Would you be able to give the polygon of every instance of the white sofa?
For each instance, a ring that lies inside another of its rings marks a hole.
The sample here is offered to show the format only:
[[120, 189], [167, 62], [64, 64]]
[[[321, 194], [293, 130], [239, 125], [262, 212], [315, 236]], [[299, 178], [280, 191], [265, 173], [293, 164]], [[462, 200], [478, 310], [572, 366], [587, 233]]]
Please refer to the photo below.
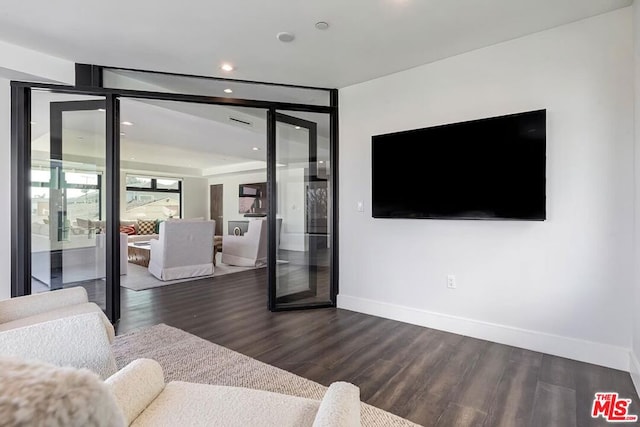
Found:
[[222, 256], [222, 263], [230, 265], [252, 267], [258, 267], [266, 265], [267, 261], [267, 219], [254, 219], [249, 221], [247, 232], [243, 236], [227, 235], [223, 235]]
[[82, 286], [19, 297], [0, 301], [0, 332], [11, 330], [67, 317], [90, 313], [94, 313], [100, 318], [110, 343], [115, 337], [115, 332], [112, 324], [97, 304], [88, 301], [87, 291]]
[[213, 256], [215, 221], [189, 220], [177, 220], [173, 221], [166, 221], [160, 224], [160, 230], [159, 239], [150, 241], [150, 251], [149, 272], [159, 279], [164, 281], [203, 276], [209, 276], [214, 273]]
[[[100, 319], [96, 314], [86, 314], [81, 316], [69, 317], [0, 333], [0, 421], [3, 425], [92, 426], [116, 427], [123, 426], [203, 426], [220, 425], [230, 427], [261, 426], [280, 427], [298, 426], [329, 427], [360, 427], [360, 409], [359, 388], [349, 383], [335, 383], [330, 386], [322, 401], [245, 388], [198, 384], [175, 381], [166, 384], [161, 366], [153, 360], [139, 359], [109, 376], [115, 366], [109, 343]], [[93, 372], [71, 368], [86, 368], [108, 378], [103, 382]]]
[[103, 318], [99, 313], [92, 312], [83, 314], [60, 318], [0, 332], [0, 356], [5, 357], [9, 356], [26, 360], [34, 359], [60, 366], [68, 366], [76, 368], [86, 368], [98, 374], [105, 380], [117, 371], [115, 359], [110, 346], [113, 337], [109, 335], [104, 325]]

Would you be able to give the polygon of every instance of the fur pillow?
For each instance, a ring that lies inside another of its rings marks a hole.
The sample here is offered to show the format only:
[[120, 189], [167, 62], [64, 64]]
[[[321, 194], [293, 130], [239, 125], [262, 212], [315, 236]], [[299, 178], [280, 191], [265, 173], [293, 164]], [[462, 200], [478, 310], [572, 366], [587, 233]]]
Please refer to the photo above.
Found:
[[13, 358], [0, 358], [0, 418], [2, 425], [21, 427], [31, 426], [54, 427], [79, 427], [83, 426], [102, 427], [120, 427], [126, 425], [124, 416], [108, 386], [101, 381], [97, 375], [86, 369], [63, 368], [36, 361], [23, 361]]

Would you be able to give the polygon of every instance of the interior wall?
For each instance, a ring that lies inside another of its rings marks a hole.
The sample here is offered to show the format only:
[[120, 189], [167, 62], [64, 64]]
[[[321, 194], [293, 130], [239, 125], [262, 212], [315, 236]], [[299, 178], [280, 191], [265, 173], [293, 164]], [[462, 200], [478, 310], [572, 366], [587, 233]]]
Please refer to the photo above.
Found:
[[11, 128], [10, 124], [11, 118], [10, 109], [11, 101], [9, 80], [0, 78], [0, 163], [3, 165], [0, 168], [0, 194], [5, 202], [0, 209], [0, 300], [11, 297], [11, 206], [9, 202], [11, 195], [11, 165], [10, 161], [11, 155]]
[[632, 313], [633, 317], [632, 322], [633, 333], [632, 340], [632, 350], [630, 356], [630, 371], [637, 391], [640, 393], [640, 310], [638, 309], [640, 306], [640, 221], [637, 219], [640, 214], [640, 3], [634, 2], [632, 7], [633, 11], [633, 22], [634, 59], [635, 71], [634, 75], [635, 85], [635, 157], [635, 213], [634, 218], [635, 222], [634, 271], [635, 275], [634, 277], [632, 297], [633, 305]]
[[[631, 285], [633, 278], [634, 173], [633, 168], [633, 57], [631, 8], [625, 8], [346, 88], [340, 91], [340, 307], [627, 370], [631, 331]], [[371, 218], [371, 135], [547, 108], [547, 220], [543, 222], [501, 221], [388, 220]], [[457, 275], [457, 289], [447, 289], [447, 274]], [[357, 211], [357, 201], [364, 201], [365, 212]]]
[[58, 58], [8, 43], [0, 41], [0, 199], [5, 201], [4, 205], [0, 210], [0, 299], [9, 298], [11, 293], [11, 248], [11, 217], [10, 213], [11, 187], [11, 164], [10, 160], [11, 144], [10, 107], [11, 103], [9, 79], [18, 79], [34, 81], [51, 81], [68, 84], [73, 84], [75, 75], [75, 67], [73, 62]]
[[[240, 174], [212, 176], [208, 180], [208, 185], [223, 184], [223, 219], [224, 223], [222, 229], [224, 234], [228, 234], [228, 221], [243, 220], [248, 219], [239, 213], [239, 185], [243, 184], [267, 182], [266, 170]], [[210, 194], [207, 188], [207, 213], [206, 218], [210, 217], [209, 207], [210, 205]]]
[[[305, 216], [304, 169], [284, 169], [279, 171], [277, 185], [278, 196], [277, 217], [283, 219], [280, 235], [280, 249], [295, 251], [306, 251], [307, 245], [304, 231], [305, 223]], [[247, 220], [239, 211], [239, 185], [252, 183], [267, 182], [266, 171], [241, 174], [222, 175], [209, 178], [209, 185], [223, 184], [223, 214], [224, 220], [223, 233], [228, 234], [228, 220]]]

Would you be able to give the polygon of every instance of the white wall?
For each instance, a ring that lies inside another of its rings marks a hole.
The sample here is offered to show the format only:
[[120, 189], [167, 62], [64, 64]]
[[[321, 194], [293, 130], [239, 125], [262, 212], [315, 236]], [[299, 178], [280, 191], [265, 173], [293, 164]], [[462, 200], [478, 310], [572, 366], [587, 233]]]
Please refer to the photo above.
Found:
[[[222, 228], [223, 234], [227, 234], [228, 226], [227, 228], [228, 221], [239, 220], [247, 220], [243, 215], [239, 213], [239, 185], [243, 184], [267, 182], [266, 171], [264, 170], [257, 172], [253, 172], [241, 174], [223, 175], [210, 177], [208, 181], [209, 185], [223, 184], [223, 219], [224, 223]], [[209, 206], [209, 202], [210, 195], [207, 189], [207, 206]], [[209, 208], [207, 208], [207, 218], [209, 218]]]
[[208, 180], [204, 178], [185, 177], [183, 180], [182, 198], [183, 204], [183, 218], [189, 219], [196, 218], [201, 218], [208, 219], [210, 214], [209, 209], [209, 191]]
[[637, 390], [640, 394], [640, 310], [638, 309], [640, 306], [640, 221], [637, 219], [640, 214], [640, 2], [634, 2], [633, 7], [634, 22], [633, 29], [635, 72], [635, 188], [635, 244], [634, 259], [635, 273], [632, 296], [633, 305], [632, 314], [633, 312], [632, 326], [633, 330], [632, 343], [632, 349], [630, 357], [630, 369], [631, 375]]
[[11, 128], [10, 123], [11, 119], [10, 110], [10, 88], [8, 80], [0, 78], [0, 165], [0, 196], [4, 202], [0, 208], [0, 256], [0, 300], [11, 297], [11, 206], [9, 202], [11, 195], [11, 165], [10, 161], [11, 153]]
[[10, 137], [11, 133], [10, 120], [10, 108], [11, 102], [9, 81], [5, 78], [10, 78], [49, 81], [57, 81], [62, 83], [73, 84], [74, 78], [74, 63], [0, 41], [0, 199], [5, 202], [0, 210], [0, 300], [10, 297], [11, 283], [11, 275], [10, 262], [11, 256], [10, 243], [11, 239], [10, 208], [11, 187], [10, 180], [11, 173], [10, 152]]
[[[278, 199], [277, 216], [283, 219], [282, 228], [280, 235], [280, 250], [305, 251], [307, 244], [304, 231], [305, 223], [305, 196], [304, 169], [294, 169], [284, 168], [278, 172]], [[209, 185], [223, 184], [223, 214], [224, 220], [223, 231], [225, 235], [228, 231], [227, 225], [229, 220], [247, 220], [243, 215], [239, 213], [239, 201], [238, 192], [240, 184], [267, 182], [266, 171], [239, 174], [214, 176], [209, 178]]]
[[[628, 297], [633, 277], [633, 110], [632, 11], [627, 8], [433, 63], [340, 90], [340, 307], [346, 308], [627, 370], [631, 344], [631, 302]], [[371, 218], [371, 135], [525, 111], [547, 108], [547, 222], [406, 220], [377, 220]], [[446, 289], [446, 274], [457, 275], [458, 289]], [[356, 212], [356, 202], [365, 201], [365, 213]]]

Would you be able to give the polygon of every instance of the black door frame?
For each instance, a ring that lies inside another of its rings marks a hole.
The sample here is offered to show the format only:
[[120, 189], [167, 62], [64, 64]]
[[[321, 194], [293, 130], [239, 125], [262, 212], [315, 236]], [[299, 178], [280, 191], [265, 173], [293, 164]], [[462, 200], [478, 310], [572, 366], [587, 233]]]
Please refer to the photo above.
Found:
[[[338, 89], [329, 89], [330, 106], [326, 106], [195, 95], [106, 88], [102, 87], [102, 66], [90, 66], [92, 78], [87, 80], [79, 78], [86, 67], [81, 67], [76, 86], [70, 86], [44, 83], [11, 81], [12, 101], [11, 105], [12, 123], [11, 133], [12, 191], [11, 203], [12, 221], [11, 256], [12, 272], [12, 297], [31, 294], [31, 213], [30, 198], [25, 196], [30, 191], [31, 150], [31, 90], [39, 90], [70, 94], [104, 97], [106, 104], [106, 146], [107, 194], [118, 195], [106, 207], [107, 226], [106, 235], [107, 245], [106, 264], [107, 276], [113, 279], [106, 289], [107, 316], [114, 322], [120, 318], [120, 300], [119, 283], [120, 279], [119, 246], [115, 239], [119, 237], [119, 173], [107, 173], [120, 168], [120, 142], [119, 99], [132, 98], [183, 102], [262, 109], [267, 110], [267, 146], [275, 147], [275, 130], [276, 110], [330, 114], [331, 133], [330, 144], [333, 177], [332, 184], [333, 199], [331, 229], [332, 262], [331, 283], [331, 303], [321, 306], [335, 306], [338, 289], [338, 183], [337, 175], [338, 129]], [[275, 225], [273, 220], [273, 227], [269, 226], [269, 253], [275, 250]], [[301, 86], [272, 84], [277, 86], [324, 90], [328, 89]], [[275, 179], [275, 171], [268, 171], [268, 181]], [[314, 308], [318, 305], [309, 306], [292, 308]], [[268, 161], [273, 153], [267, 152]], [[274, 275], [276, 268], [270, 267]], [[145, 70], [136, 71], [154, 73]], [[230, 80], [210, 78], [214, 80]], [[258, 84], [264, 82], [248, 82]]]
[[[310, 290], [282, 298], [277, 298], [276, 289], [277, 249], [274, 242], [269, 241], [269, 272], [270, 276], [269, 285], [269, 310], [274, 311], [294, 310], [296, 309], [332, 307], [336, 304], [335, 295], [331, 291], [329, 301], [322, 301], [311, 303], [298, 303], [294, 301], [318, 295], [317, 248], [316, 236], [309, 234], [309, 262], [308, 269]], [[276, 110], [272, 116], [276, 123], [284, 123], [294, 126], [307, 129], [309, 137], [308, 146], [308, 172], [305, 177], [305, 184], [320, 181], [318, 174], [317, 152], [318, 148], [317, 139], [317, 123], [293, 116], [287, 115]], [[277, 206], [278, 197], [276, 180], [277, 136], [273, 135], [269, 140], [268, 150], [268, 171], [272, 171], [273, 179], [268, 180], [269, 207]], [[271, 208], [268, 214], [268, 220], [269, 232], [276, 234], [276, 208]], [[308, 233], [306, 222], [305, 224], [305, 233]]]

